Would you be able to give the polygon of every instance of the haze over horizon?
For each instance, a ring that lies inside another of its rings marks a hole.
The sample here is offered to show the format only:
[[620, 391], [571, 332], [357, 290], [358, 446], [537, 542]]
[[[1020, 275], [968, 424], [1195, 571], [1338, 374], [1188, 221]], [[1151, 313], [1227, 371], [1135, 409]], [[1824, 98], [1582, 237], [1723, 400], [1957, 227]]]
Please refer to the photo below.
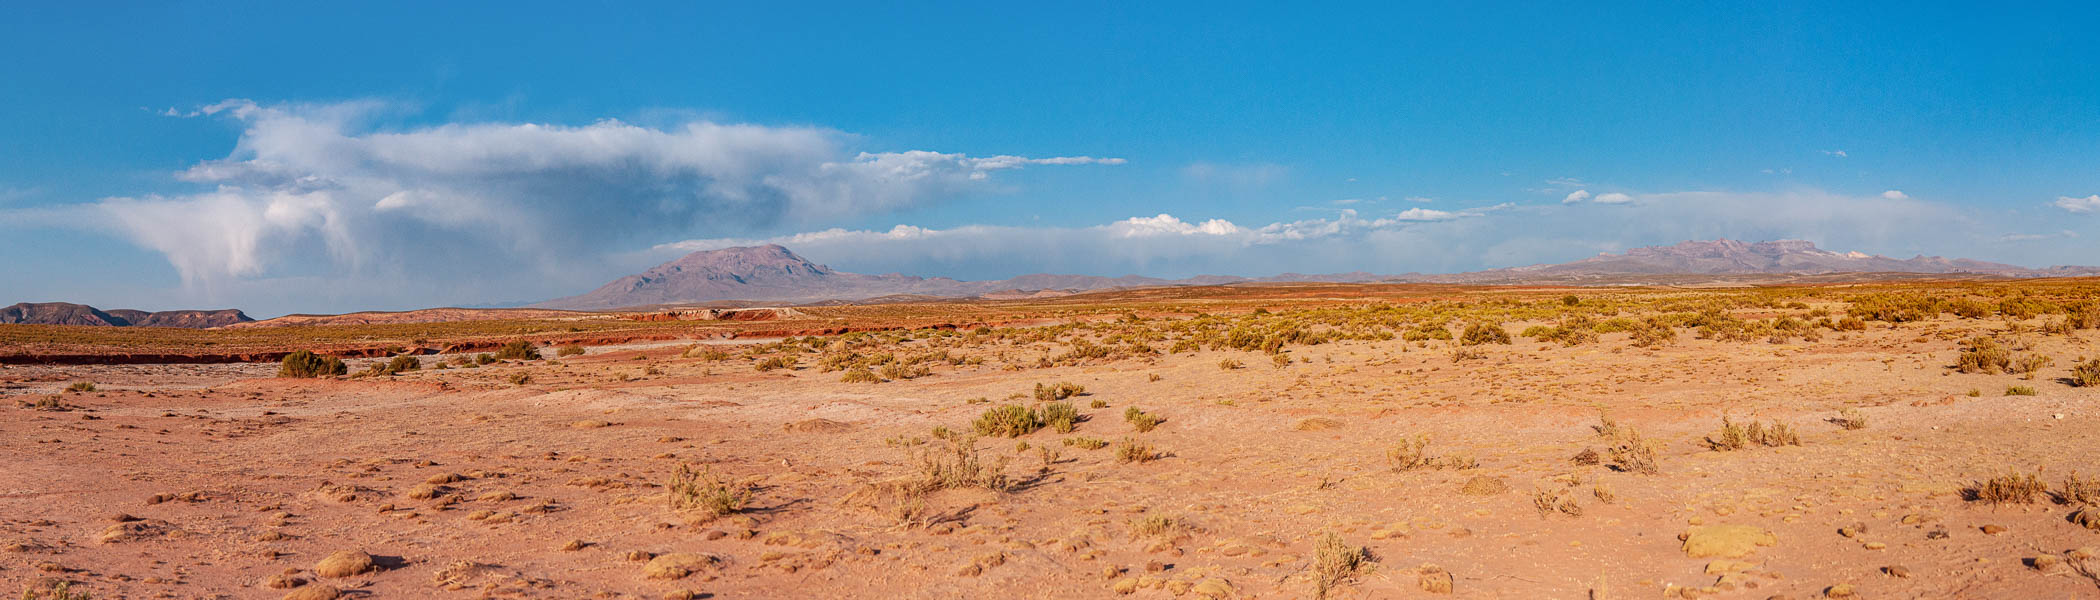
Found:
[[1083, 4], [1022, 8], [504, 5], [503, 9], [378, 3], [351, 8], [22, 5], [0, 24], [10, 110], [0, 115], [1, 302], [60, 301], [149, 310], [237, 307], [255, 315], [521, 303], [574, 295], [694, 250], [775, 242], [837, 270], [995, 280], [1030, 273], [1155, 276], [1452, 272], [1556, 262], [1682, 240], [1811, 240], [1826, 250], [1979, 259], [2032, 267], [2095, 263], [2100, 212], [2100, 55], [2088, 47], [2100, 16], [2071, 3], [2008, 9], [1829, 7], [1370, 6], [1321, 14], [1208, 4]]

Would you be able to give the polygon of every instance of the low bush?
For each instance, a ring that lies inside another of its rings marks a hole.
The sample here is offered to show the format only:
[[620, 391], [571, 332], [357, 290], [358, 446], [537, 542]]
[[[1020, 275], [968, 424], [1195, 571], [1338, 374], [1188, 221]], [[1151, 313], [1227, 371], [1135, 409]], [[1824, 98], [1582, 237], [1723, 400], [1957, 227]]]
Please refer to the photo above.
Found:
[[278, 376], [285, 378], [316, 378], [338, 376], [347, 374], [347, 367], [341, 359], [327, 356], [322, 356], [306, 350], [300, 350], [287, 355], [282, 361]]
[[499, 360], [539, 360], [541, 356], [538, 348], [528, 341], [519, 340], [507, 343], [498, 349], [493, 358]]
[[973, 430], [979, 435], [995, 436], [1012, 438], [1031, 433], [1044, 426], [1042, 415], [1035, 410], [1021, 405], [1009, 404], [985, 410], [972, 424]]

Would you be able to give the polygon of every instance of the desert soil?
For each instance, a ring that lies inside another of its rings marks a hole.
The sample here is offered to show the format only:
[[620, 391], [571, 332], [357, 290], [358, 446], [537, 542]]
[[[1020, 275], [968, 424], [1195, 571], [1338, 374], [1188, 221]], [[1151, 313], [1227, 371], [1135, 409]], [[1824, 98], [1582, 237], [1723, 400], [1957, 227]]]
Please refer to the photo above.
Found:
[[[1259, 352], [1215, 349], [1036, 369], [1034, 348], [1015, 346], [1009, 360], [937, 367], [929, 377], [849, 384], [810, 361], [763, 373], [741, 356], [684, 358], [684, 345], [611, 346], [550, 360], [333, 380], [274, 379], [275, 365], [18, 366], [0, 369], [0, 590], [48, 590], [59, 581], [99, 598], [326, 598], [601, 598], [1309, 598], [1321, 593], [1318, 544], [1331, 533], [1364, 563], [1329, 580], [1328, 598], [1817, 598], [2100, 598], [2100, 583], [2050, 559], [2100, 541], [2047, 494], [2028, 504], [1967, 501], [1963, 488], [2009, 473], [2035, 473], [2051, 488], [2075, 471], [2100, 475], [2100, 392], [2055, 381], [2074, 358], [2094, 355], [2090, 332], [2033, 342], [2059, 362], [2037, 377], [1952, 372], [1959, 339], [1992, 323], [1945, 319], [1778, 343], [1678, 338], [1655, 348], [1631, 347], [1620, 333], [1574, 347], [1531, 340], [1476, 346], [1482, 357], [1454, 361], [1452, 341], [1351, 340], [1285, 348], [1286, 366]], [[944, 452], [935, 427], [966, 432], [981, 412], [1056, 381], [1083, 385], [1076, 430], [966, 440], [1014, 482], [1011, 488], [932, 490], [915, 512], [869, 500], [868, 485], [918, 474], [917, 454]], [[721, 517], [669, 506], [666, 484], [686, 464], [749, 488], [750, 502]], [[1572, 460], [1586, 449], [1604, 452], [1603, 415], [1656, 444], [1658, 474]], [[1724, 418], [1790, 424], [1801, 444], [1721, 452], [1706, 448]], [[1419, 434], [1429, 457], [1470, 457], [1478, 466], [1394, 469], [1387, 451]], [[1157, 459], [1122, 463], [1116, 449], [1065, 445], [1073, 437], [1149, 443]], [[1122, 415], [1131, 406], [1165, 420], [1141, 434]], [[369, 554], [370, 570], [323, 560], [342, 550]], [[1734, 534], [1714, 557], [1688, 535]], [[1868, 425], [1849, 431], [1830, 420], [1856, 407]], [[1138, 531], [1145, 517], [1167, 517], [1165, 532]], [[2008, 386], [2033, 386], [2034, 396], [2001, 396]], [[900, 354], [932, 342], [897, 342]], [[94, 392], [60, 391], [87, 380]]]

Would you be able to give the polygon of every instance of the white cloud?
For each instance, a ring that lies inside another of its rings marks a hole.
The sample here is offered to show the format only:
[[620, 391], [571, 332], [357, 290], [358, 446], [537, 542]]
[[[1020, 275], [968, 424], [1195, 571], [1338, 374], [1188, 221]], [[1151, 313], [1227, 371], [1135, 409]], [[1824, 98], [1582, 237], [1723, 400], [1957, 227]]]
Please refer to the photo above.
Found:
[[2053, 204], [2057, 207], [2073, 213], [2089, 213], [2100, 212], [2100, 195], [2091, 195], [2083, 198], [2067, 197], [2059, 197]]
[[1402, 221], [1440, 221], [1458, 218], [1463, 215], [1457, 213], [1416, 207], [1408, 209], [1397, 214], [1393, 218]]
[[[1009, 277], [1032, 272], [1170, 276], [1205, 274], [1265, 275], [1283, 272], [1317, 273], [1362, 270], [1379, 273], [1449, 272], [1580, 259], [1605, 250], [1722, 237], [1744, 240], [1809, 239], [1826, 248], [1905, 256], [1920, 253], [1992, 260], [2050, 262], [2068, 241], [2064, 233], [2025, 244], [1994, 245], [2006, 229], [1949, 205], [1871, 195], [1848, 196], [1807, 190], [1782, 193], [1681, 192], [1645, 194], [1615, 210], [1601, 211], [1578, 206], [1502, 204], [1451, 211], [1411, 210], [1372, 216], [1345, 209], [1335, 217], [1255, 225], [1160, 215], [1075, 227], [972, 225], [942, 229], [905, 226], [873, 231], [837, 229], [760, 239], [702, 239], [660, 246], [647, 259], [661, 261], [686, 251], [777, 242], [813, 259], [847, 271], [916, 273], [973, 279]], [[1975, 250], [1988, 246], [2000, 254], [1979, 256]]]
[[2055, 233], [2039, 234], [2005, 234], [1998, 239], [2003, 242], [2021, 242], [2043, 240], [2057, 238], [2076, 238], [2080, 236], [2076, 231], [2068, 230], [2062, 230]]
[[423, 283], [462, 276], [462, 271], [508, 269], [524, 279], [538, 279], [536, 272], [598, 268], [607, 248], [675, 236], [822, 221], [920, 206], [990, 188], [993, 174], [1032, 166], [1124, 164], [1121, 158], [984, 156], [926, 151], [854, 152], [846, 148], [851, 136], [820, 128], [689, 122], [660, 130], [608, 119], [584, 126], [519, 123], [461, 123], [390, 129], [371, 125], [393, 107], [378, 102], [268, 106], [233, 99], [190, 111], [169, 111], [181, 117], [223, 116], [244, 127], [231, 156], [204, 161], [178, 174], [178, 179], [214, 188], [193, 194], [112, 198], [60, 210], [163, 254], [189, 286], [220, 287], [232, 279], [328, 273], [347, 278], [385, 274]]
[[1592, 194], [1586, 190], [1577, 190], [1566, 195], [1561, 202], [1564, 204], [1572, 204], [1581, 202], [1590, 198]]
[[1895, 200], [1901, 200], [1908, 199], [1910, 196], [1899, 190], [1895, 190], [1891, 189], [1883, 192], [1881, 196], [1886, 199]]
[[1622, 204], [1631, 202], [1634, 198], [1624, 193], [1611, 192], [1595, 196], [1594, 202], [1600, 204]]
[[1847, 151], [1841, 150], [1821, 150], [1820, 153], [1837, 158], [1844, 158], [1848, 157]]
[[1418, 203], [1432, 203], [1436, 201], [1432, 198], [1419, 196], [1410, 196], [1405, 198], [1406, 201]]

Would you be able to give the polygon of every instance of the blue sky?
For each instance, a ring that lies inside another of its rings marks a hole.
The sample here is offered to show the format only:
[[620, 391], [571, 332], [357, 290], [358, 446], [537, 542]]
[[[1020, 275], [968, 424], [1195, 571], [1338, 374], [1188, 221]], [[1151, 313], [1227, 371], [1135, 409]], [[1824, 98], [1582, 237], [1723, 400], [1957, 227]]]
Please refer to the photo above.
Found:
[[1970, 257], [2031, 265], [2100, 263], [2100, 58], [2091, 38], [2100, 14], [2077, 4], [1982, 9], [1955, 5], [1796, 6], [1604, 3], [1286, 6], [1132, 3], [1007, 7], [959, 4], [734, 5], [381, 3], [313, 7], [275, 3], [89, 7], [52, 3], [0, 7], [0, 207], [0, 301], [81, 301], [112, 308], [240, 307], [262, 314], [532, 301], [576, 293], [689, 249], [774, 240], [835, 268], [988, 278], [1047, 271], [1104, 274], [1450, 271], [1569, 260], [1626, 247], [1712, 237], [1812, 239], [1831, 249]]

